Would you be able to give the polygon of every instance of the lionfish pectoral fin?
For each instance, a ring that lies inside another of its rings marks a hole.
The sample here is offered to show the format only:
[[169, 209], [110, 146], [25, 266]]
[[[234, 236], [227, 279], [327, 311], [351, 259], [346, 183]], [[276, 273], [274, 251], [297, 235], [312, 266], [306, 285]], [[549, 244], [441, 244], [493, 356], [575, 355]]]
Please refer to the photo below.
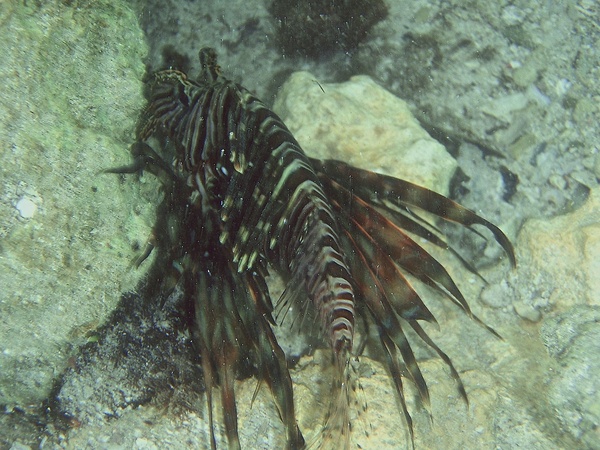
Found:
[[260, 379], [258, 380], [257, 381], [256, 386], [252, 396], [250, 404], [250, 408], [252, 408], [257, 397], [261, 387], [262, 387], [262, 383], [263, 381], [264, 380]]
[[[476, 316], [472, 312], [465, 298], [444, 266], [440, 263], [393, 222], [387, 217], [383, 215], [361, 198], [356, 196], [352, 196], [352, 214], [351, 219], [352, 229], [360, 228], [367, 239], [372, 242], [368, 246], [378, 246], [383, 249], [396, 264], [414, 276], [420, 281], [437, 291], [457, 305], [468, 315], [495, 335], [500, 336], [495, 331], [485, 324]], [[334, 191], [344, 190], [344, 188], [333, 181], [329, 181]], [[406, 314], [401, 315], [406, 319], [421, 319], [418, 317], [410, 317]], [[344, 213], [347, 209], [339, 206], [340, 211]]]
[[424, 320], [439, 326], [438, 322], [411, 285], [382, 246], [357, 222], [352, 217], [347, 217], [346, 230], [352, 232], [347, 234], [347, 239], [354, 251], [360, 251], [363, 259], [368, 265], [372, 274], [379, 282], [378, 286], [381, 290], [384, 297], [392, 306], [397, 314], [407, 320]]
[[219, 374], [224, 422], [230, 450], [241, 450], [239, 439], [237, 416], [237, 410], [234, 387], [235, 379], [233, 371], [233, 363], [236, 359], [230, 355], [223, 354], [222, 363], [219, 367]]
[[[390, 299], [400, 299], [402, 305], [395, 308], [402, 311], [398, 313], [407, 319], [419, 319], [435, 322], [434, 318], [420, 298], [408, 284], [403, 275], [395, 267], [395, 263], [424, 283], [444, 293], [450, 293], [449, 298], [471, 316], [470, 309], [462, 294], [444, 267], [389, 219], [380, 213], [362, 199], [352, 194], [333, 180], [322, 179], [339, 214], [343, 219], [341, 225], [348, 231], [350, 240], [354, 234], [359, 237], [351, 245], [352, 250], [360, 246], [360, 251], [366, 254], [366, 264], [372, 265], [377, 261], [375, 271], [385, 273], [383, 288], [388, 290]], [[400, 284], [405, 287], [398, 291]], [[350, 207], [343, 206], [350, 202]]]
[[337, 213], [344, 237], [352, 273], [355, 279], [357, 303], [364, 305], [377, 326], [388, 367], [394, 381], [414, 449], [413, 423], [407, 408], [403, 390], [402, 377], [406, 376], [412, 380], [417, 389], [419, 398], [432, 419], [429, 391], [409, 342], [402, 328], [402, 323], [407, 323], [422, 341], [437, 354], [447, 366], [461, 396], [468, 407], [468, 397], [459, 375], [450, 359], [429, 336], [417, 321], [423, 320], [438, 323], [401, 272], [405, 271], [451, 300], [476, 322], [498, 337], [498, 333], [473, 314], [465, 298], [444, 266], [411, 238], [405, 231], [412, 233], [454, 254], [467, 270], [481, 277], [475, 268], [447, 243], [442, 231], [414, 212], [414, 208], [460, 224], [481, 237], [473, 225], [481, 225], [487, 228], [507, 254], [511, 264], [516, 265], [512, 244], [500, 229], [471, 211], [437, 193], [405, 181], [355, 168], [339, 161], [321, 161], [313, 160], [320, 180]]
[[257, 267], [257, 271], [247, 272], [240, 274], [235, 271], [232, 262], [231, 267], [231, 273], [243, 280], [247, 297], [246, 301], [238, 301], [239, 323], [247, 330], [248, 338], [256, 356], [256, 364], [260, 378], [253, 396], [253, 402], [263, 381], [268, 385], [274, 400], [277, 410], [286, 430], [286, 447], [291, 450], [301, 450], [304, 445], [304, 439], [297, 424], [295, 414], [292, 382], [284, 352], [279, 345], [271, 327], [274, 322], [272, 315], [273, 309], [264, 276], [266, 268]]
[[[260, 379], [253, 394], [253, 402], [263, 381], [268, 385], [280, 418], [286, 430], [286, 448], [293, 450], [301, 450], [304, 445], [304, 439], [297, 424], [295, 415], [292, 382], [284, 352], [280, 347], [275, 336], [272, 331], [268, 318], [269, 314], [261, 314], [267, 305], [263, 296], [268, 295], [268, 291], [262, 289], [262, 282], [260, 289], [255, 279], [247, 280], [250, 295], [248, 299], [256, 308], [247, 308], [243, 311], [239, 310], [239, 318], [238, 325], [247, 331], [247, 344], [253, 348], [256, 356], [256, 364]], [[232, 418], [237, 417], [231, 408], [227, 411]], [[238, 303], [249, 305], [245, 301]], [[237, 436], [237, 429], [233, 436]], [[231, 446], [231, 437], [229, 441]]]
[[304, 446], [304, 439], [296, 421], [294, 406], [292, 383], [284, 353], [280, 347], [269, 325], [265, 324], [264, 332], [259, 332], [257, 345], [258, 365], [262, 378], [267, 382], [272, 394], [280, 417], [286, 429], [287, 441], [287, 447], [291, 450], [301, 450]]
[[504, 249], [513, 267], [517, 265], [513, 247], [507, 236], [496, 226], [470, 210], [434, 191], [404, 180], [366, 170], [353, 167], [344, 162], [335, 160], [322, 160], [310, 159], [315, 168], [350, 191], [355, 195], [364, 199], [385, 209], [389, 209], [388, 202], [400, 208], [415, 207], [435, 215], [445, 220], [458, 223], [474, 231], [471, 225], [477, 224], [486, 227], [492, 234], [497, 243]]
[[459, 393], [465, 402], [468, 409], [469, 402], [464, 385], [451, 360], [446, 353], [442, 351], [416, 321], [409, 321], [409, 324], [421, 339], [435, 351], [448, 367], [455, 382]]
[[429, 390], [421, 372], [409, 342], [405, 335], [400, 321], [386, 293], [385, 283], [372, 268], [370, 264], [368, 254], [364, 253], [361, 245], [357, 243], [350, 232], [346, 229], [345, 236], [354, 248], [356, 258], [351, 259], [351, 269], [356, 278], [357, 297], [363, 301], [378, 327], [380, 334], [384, 336], [386, 341], [382, 340], [384, 347], [388, 339], [393, 346], [399, 350], [410, 377], [417, 388], [420, 397], [426, 408], [430, 410]]
[[148, 171], [159, 178], [166, 187], [174, 182], [179, 180], [168, 163], [147, 144], [144, 142], [138, 141], [131, 145], [130, 151], [133, 158], [133, 163], [129, 165], [112, 168], [104, 169], [102, 173], [129, 174], [140, 173], [144, 171]]
[[212, 406], [212, 389], [218, 387], [221, 394], [221, 405], [228, 445], [231, 450], [240, 449], [237, 421], [237, 411], [234, 387], [235, 380], [234, 371], [239, 354], [237, 340], [246, 340], [246, 331], [237, 325], [238, 319], [235, 304], [236, 289], [239, 281], [232, 276], [225, 259], [217, 257], [210, 260], [197, 261], [198, 266], [194, 267], [193, 276], [188, 273], [186, 280], [188, 292], [193, 292], [196, 323], [194, 330], [194, 342], [200, 352], [206, 387], [206, 397], [209, 416], [211, 447], [216, 446]]
[[[202, 358], [202, 365], [205, 382], [205, 386], [206, 392], [205, 391], [208, 414], [209, 422], [209, 431], [211, 447], [211, 450], [216, 450], [216, 441], [214, 431], [213, 403], [212, 400], [212, 391], [214, 383], [212, 372], [211, 364], [208, 358]], [[200, 350], [200, 354], [206, 354], [209, 352]]]
[[[396, 207], [386, 207], [383, 209], [387, 213], [398, 226], [404, 230], [408, 231], [428, 241], [436, 246], [453, 254], [467, 270], [479, 278], [484, 282], [487, 283], [485, 279], [470, 262], [465, 259], [456, 249], [449, 244], [443, 236], [443, 232], [438, 228], [424, 219], [418, 214], [408, 208], [404, 211], [400, 210]], [[467, 227], [471, 231], [484, 239], [486, 238], [477, 230], [471, 227]]]
[[391, 340], [382, 328], [379, 328], [380, 334], [380, 339], [384, 349], [388, 368], [395, 386], [396, 391], [399, 397], [400, 402], [403, 415], [406, 422], [413, 450], [414, 450], [414, 430], [413, 421], [407, 407], [402, 380], [402, 372], [397, 353], [397, 349]]

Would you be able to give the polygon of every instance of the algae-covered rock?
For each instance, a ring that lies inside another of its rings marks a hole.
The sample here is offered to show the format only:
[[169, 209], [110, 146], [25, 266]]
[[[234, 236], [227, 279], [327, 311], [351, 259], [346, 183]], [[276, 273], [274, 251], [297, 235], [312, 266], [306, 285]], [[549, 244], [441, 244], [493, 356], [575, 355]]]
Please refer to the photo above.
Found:
[[380, 172], [410, 181], [444, 194], [448, 193], [448, 184], [456, 167], [456, 162], [446, 151], [444, 147], [432, 138], [422, 129], [404, 101], [379, 86], [368, 76], [356, 76], [344, 83], [334, 84], [318, 83], [314, 76], [306, 72], [299, 72], [292, 75], [282, 88], [274, 104], [274, 110], [280, 115], [295, 137], [310, 156], [342, 160], [352, 165]]
[[146, 51], [143, 35], [127, 2], [102, 0], [91, 2], [3, 2], [0, 6], [0, 77], [2, 84], [0, 95], [0, 318], [0, 403], [10, 405], [34, 404], [48, 395], [53, 379], [64, 369], [74, 348], [89, 339], [117, 302], [121, 291], [132, 288], [139, 274], [128, 269], [136, 239], [145, 240], [153, 217], [151, 207], [139, 199], [139, 190], [149, 190], [146, 184], [121, 187], [116, 176], [101, 174], [102, 169], [125, 164], [129, 161], [128, 146], [132, 141], [135, 122], [144, 101], [142, 93], [143, 57]]
[[563, 426], [577, 439], [588, 448], [599, 448], [600, 438], [600, 389], [597, 376], [600, 370], [600, 314], [600, 306], [577, 306], [565, 313], [552, 316], [544, 323], [541, 334], [548, 351], [559, 363], [559, 367], [549, 386], [550, 402], [554, 407]]

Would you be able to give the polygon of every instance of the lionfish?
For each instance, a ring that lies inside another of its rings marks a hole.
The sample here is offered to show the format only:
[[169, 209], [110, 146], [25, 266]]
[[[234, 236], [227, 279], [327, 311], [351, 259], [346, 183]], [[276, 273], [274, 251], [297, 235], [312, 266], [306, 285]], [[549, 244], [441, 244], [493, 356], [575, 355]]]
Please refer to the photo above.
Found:
[[[336, 373], [331, 408], [318, 445], [349, 446], [350, 423], [349, 410], [354, 381], [353, 369], [355, 326], [358, 317], [374, 324], [414, 447], [413, 423], [405, 402], [402, 376], [413, 381], [423, 405], [429, 405], [429, 391], [403, 327], [408, 326], [446, 363], [465, 401], [466, 393], [459, 376], [448, 356], [435, 344], [418, 321], [437, 322], [404, 274], [408, 274], [443, 294], [475, 320], [467, 302], [445, 268], [410, 237], [407, 231], [455, 254], [470, 271], [476, 271], [448, 245], [441, 230], [416, 214], [419, 210], [462, 225], [477, 233], [471, 226], [484, 225], [515, 265], [512, 245], [500, 229], [468, 209], [435, 192], [403, 180], [352, 167], [340, 161], [309, 159], [280, 118], [246, 89], [222, 76], [214, 49], [205, 48], [200, 51], [201, 74], [195, 81], [176, 69], [157, 71], [150, 88], [149, 101], [137, 132], [138, 141], [132, 147], [134, 164], [110, 172], [131, 173], [144, 169], [160, 176], [169, 190], [175, 221], [171, 262], [179, 268], [185, 294], [193, 303], [195, 321], [193, 338], [201, 357], [209, 416], [211, 448], [216, 448], [213, 420], [212, 388], [220, 388], [224, 427], [230, 449], [240, 448], [234, 387], [238, 367], [250, 362], [257, 377], [268, 385], [286, 431], [287, 448], [302, 449], [306, 443], [296, 421], [291, 378], [284, 353], [274, 336], [274, 310], [265, 279], [271, 266], [286, 280], [286, 288], [278, 301], [287, 304], [294, 301], [313, 308], [320, 321], [320, 329], [331, 350]], [[146, 143], [152, 137], [157, 137], [163, 148], [173, 147], [176, 154], [173, 165], [168, 163]]]

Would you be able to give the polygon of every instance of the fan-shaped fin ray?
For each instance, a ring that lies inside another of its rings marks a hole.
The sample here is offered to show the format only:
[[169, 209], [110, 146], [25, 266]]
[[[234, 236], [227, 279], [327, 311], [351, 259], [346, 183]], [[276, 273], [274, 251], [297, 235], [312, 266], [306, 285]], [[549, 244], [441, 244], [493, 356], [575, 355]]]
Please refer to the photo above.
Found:
[[195, 280], [188, 280], [192, 283], [196, 282], [195, 297], [195, 317], [198, 325], [195, 329], [195, 335], [196, 345], [200, 350], [206, 381], [211, 437], [211, 448], [214, 441], [214, 434], [212, 418], [212, 388], [218, 385], [220, 389], [222, 400], [223, 418], [230, 449], [238, 449], [240, 445], [237, 427], [237, 413], [235, 402], [233, 369], [236, 362], [237, 356], [232, 345], [235, 339], [233, 333], [232, 315], [228, 317], [225, 311], [233, 304], [231, 280], [225, 274], [219, 273], [217, 279], [215, 271], [218, 267], [197, 269]]
[[235, 381], [235, 368], [240, 357], [252, 353], [260, 378], [266, 382], [271, 391], [278, 411], [286, 429], [288, 449], [300, 449], [303, 445], [303, 438], [296, 423], [294, 407], [292, 384], [284, 354], [278, 344], [269, 324], [272, 320], [272, 306], [264, 278], [255, 272], [238, 273], [234, 264], [222, 248], [219, 252], [205, 261], [206, 267], [194, 267], [195, 278], [188, 281], [194, 285], [187, 287], [196, 293], [196, 313], [195, 341], [201, 353], [203, 367], [207, 381], [207, 399], [211, 432], [211, 441], [214, 441], [211, 388], [219, 386], [221, 392], [224, 424], [230, 449], [239, 449], [239, 442], [234, 385]]
[[291, 379], [283, 351], [278, 344], [274, 335], [270, 327], [257, 335], [259, 339], [257, 346], [260, 373], [271, 390], [278, 412], [286, 430], [287, 440], [287, 445], [290, 450], [302, 449], [304, 443], [304, 439], [297, 425], [294, 410], [292, 383]]
[[315, 168], [353, 193], [368, 202], [385, 207], [385, 200], [399, 206], [413, 206], [438, 216], [446, 220], [456, 222], [470, 228], [471, 225], [478, 224], [488, 228], [496, 240], [505, 251], [512, 265], [516, 266], [516, 262], [512, 245], [504, 233], [495, 225], [479, 216], [474, 212], [435, 192], [404, 180], [366, 170], [353, 167], [341, 161], [310, 159]]
[[450, 299], [458, 305], [470, 315], [472, 314], [468, 305], [462, 294], [444, 267], [434, 258], [390, 220], [360, 198], [353, 195], [334, 181], [323, 180], [324, 184], [329, 188], [327, 192], [332, 196], [338, 207], [338, 213], [344, 215], [351, 215], [351, 220], [361, 226], [370, 237], [382, 247], [397, 264], [423, 282], [436, 288], [436, 283], [440, 285], [451, 294]]
[[[378, 327], [383, 348], [400, 397], [404, 416], [409, 426], [413, 443], [412, 422], [407, 410], [401, 383], [398, 350], [426, 408], [430, 410], [429, 393], [407, 338], [395, 313], [404, 318], [415, 332], [447, 365], [462, 398], [468, 403], [465, 389], [459, 375], [449, 357], [440, 349], [419, 324], [417, 320], [436, 321], [397, 267], [402, 268], [424, 283], [440, 292], [460, 307], [474, 320], [495, 335], [500, 336], [472, 313], [464, 297], [444, 267], [404, 232], [409, 231], [454, 254], [466, 268], [476, 274], [476, 270], [449, 245], [443, 237], [441, 231], [414, 213], [408, 206], [416, 206], [423, 210], [462, 224], [478, 234], [477, 230], [471, 229], [471, 224], [486, 225], [514, 263], [512, 247], [502, 232], [494, 226], [470, 211], [433, 192], [409, 183], [371, 173], [360, 179], [361, 188], [355, 188], [348, 172], [355, 176], [362, 175], [362, 170], [343, 165], [342, 170], [333, 176], [334, 168], [325, 162], [317, 168], [327, 167], [328, 172], [318, 171], [319, 178], [336, 213], [344, 235], [348, 254], [354, 255], [350, 260], [351, 271], [355, 281], [357, 302], [364, 302]], [[407, 202], [397, 193], [409, 193]], [[433, 197], [435, 201], [422, 208], [421, 202], [427, 203]], [[411, 313], [411, 305], [416, 306], [417, 314]], [[336, 161], [335, 170], [340, 168]]]
[[394, 344], [381, 327], [378, 327], [379, 329], [380, 340], [383, 346], [388, 368], [395, 386], [396, 392], [398, 393], [402, 411], [404, 417], [407, 425], [413, 450], [414, 450], [414, 430], [412, 418], [407, 408], [402, 381], [402, 370], [400, 365], [396, 347]]
[[393, 307], [398, 315], [408, 320], [423, 320], [437, 324], [436, 320], [417, 293], [383, 249], [361, 226], [350, 217], [344, 214], [348, 239], [354, 251], [359, 251], [364, 262], [369, 267], [371, 272], [380, 282], [380, 288], [384, 297]]
[[456, 382], [459, 393], [466, 403], [468, 408], [469, 403], [467, 395], [464, 386], [460, 377], [453, 364], [447, 354], [442, 351], [416, 321], [409, 321], [410, 326], [412, 327], [422, 340], [428, 344], [438, 355], [446, 364], [449, 368], [452, 377]]
[[385, 294], [382, 282], [370, 268], [366, 257], [348, 232], [344, 233], [355, 249], [357, 258], [352, 258], [351, 269], [356, 278], [357, 292], [379, 327], [400, 351], [408, 372], [416, 387], [423, 404], [429, 409], [430, 403], [427, 385], [420, 370], [409, 342], [404, 333], [402, 327]]
[[[473, 265], [469, 262], [453, 247], [449, 244], [443, 236], [443, 232], [438, 228], [428, 222], [413, 211], [407, 208], [403, 210], [386, 206], [378, 207], [395, 222], [402, 229], [422, 238], [439, 247], [452, 253], [461, 263], [467, 270], [475, 275], [483, 281], [486, 282], [485, 278], [481, 275]], [[485, 237], [475, 229], [469, 227], [471, 231], [485, 239]]]
[[218, 368], [221, 392], [223, 415], [226, 433], [228, 437], [229, 450], [240, 450], [241, 446], [239, 440], [237, 417], [237, 411], [234, 386], [235, 381], [234, 368], [235, 355], [230, 353], [235, 353], [233, 348], [223, 348], [222, 357]]

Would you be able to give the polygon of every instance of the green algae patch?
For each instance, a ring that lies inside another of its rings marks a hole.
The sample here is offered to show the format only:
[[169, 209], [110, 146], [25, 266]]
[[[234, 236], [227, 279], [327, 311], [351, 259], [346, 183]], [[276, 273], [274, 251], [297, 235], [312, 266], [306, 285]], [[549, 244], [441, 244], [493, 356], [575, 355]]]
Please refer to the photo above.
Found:
[[116, 305], [122, 291], [134, 288], [141, 272], [129, 269], [134, 250], [150, 233], [157, 193], [156, 185], [120, 182], [118, 176], [101, 174], [102, 169], [125, 164], [129, 160], [128, 147], [132, 141], [136, 120], [144, 103], [142, 82], [146, 45], [135, 15], [126, 2], [101, 1], [87, 2], [49, 1], [40, 6], [38, 2], [11, 2], [0, 6], [0, 33], [3, 44], [0, 48], [2, 89], [0, 98], [0, 297], [0, 403], [8, 405], [32, 404], [48, 396], [54, 378], [62, 371], [75, 348], [86, 341], [86, 336], [75, 331], [91, 324], [101, 324]]

